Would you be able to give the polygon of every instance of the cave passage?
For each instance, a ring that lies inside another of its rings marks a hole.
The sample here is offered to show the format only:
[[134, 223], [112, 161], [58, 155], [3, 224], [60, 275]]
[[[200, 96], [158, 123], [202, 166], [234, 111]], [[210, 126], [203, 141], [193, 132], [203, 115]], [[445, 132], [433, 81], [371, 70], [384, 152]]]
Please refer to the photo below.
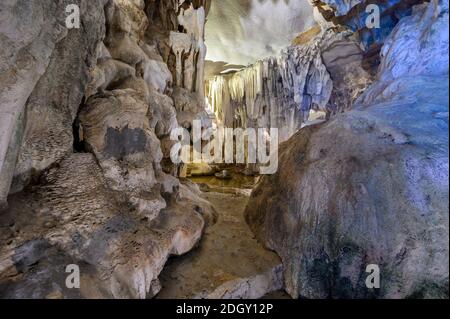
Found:
[[448, 0], [335, 0], [75, 0], [67, 7], [65, 1], [0, 1], [0, 217], [0, 298], [37, 299], [382, 299], [435, 298], [448, 299], [449, 270], [448, 87]]
[[[316, 25], [312, 16], [312, 8], [304, 1], [230, 1], [226, 2], [215, 1], [211, 5], [205, 29], [207, 51], [204, 75], [205, 111], [212, 127], [234, 129], [265, 129], [265, 135], [256, 137], [255, 142], [262, 138], [268, 147], [264, 152], [267, 156], [275, 146], [270, 131], [274, 123], [276, 129], [282, 129], [282, 139], [286, 141], [297, 129], [324, 122], [326, 115], [325, 111], [305, 105], [308, 112], [276, 115], [273, 107], [263, 95], [272, 93], [266, 81], [279, 80], [262, 73], [257, 61], [281, 55], [281, 49], [286, 49], [298, 34]], [[264, 164], [259, 159], [249, 162], [252, 147], [256, 153], [259, 145], [251, 145], [251, 132], [246, 135], [234, 134], [231, 148], [233, 164], [225, 164], [224, 156], [227, 146], [221, 146], [222, 159], [215, 158], [214, 164], [205, 162], [184, 164], [179, 175], [198, 185], [204, 194], [203, 198], [212, 204], [217, 214], [215, 223], [209, 225], [198, 247], [184, 256], [172, 258], [160, 276], [162, 289], [157, 298], [251, 298], [260, 298], [274, 292], [278, 299], [288, 296], [283, 290], [282, 267], [281, 260], [275, 253], [268, 250], [258, 241], [245, 221], [245, 210], [254, 187], [262, 176], [260, 167]], [[243, 150], [244, 161], [238, 161], [238, 152]], [[215, 155], [218, 150], [214, 147], [210, 154]], [[275, 116], [279, 117], [278, 124], [272, 120]], [[241, 149], [237, 144], [240, 140], [244, 143]], [[202, 141], [200, 149], [205, 147], [206, 141]], [[239, 97], [232, 92], [239, 92], [243, 95]], [[212, 139], [219, 138], [217, 133]], [[278, 148], [278, 135], [276, 143]]]

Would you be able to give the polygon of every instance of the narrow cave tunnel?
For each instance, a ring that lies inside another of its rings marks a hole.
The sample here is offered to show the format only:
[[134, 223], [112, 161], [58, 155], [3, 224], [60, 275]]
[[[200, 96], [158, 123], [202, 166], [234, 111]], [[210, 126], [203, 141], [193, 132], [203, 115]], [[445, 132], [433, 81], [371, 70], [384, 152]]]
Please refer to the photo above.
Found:
[[0, 4], [0, 67], [0, 298], [139, 299], [359, 299], [448, 298], [449, 229], [448, 128], [448, 0], [368, 0], [73, 0], [69, 7], [64, 2], [42, 1], [7, 1]]

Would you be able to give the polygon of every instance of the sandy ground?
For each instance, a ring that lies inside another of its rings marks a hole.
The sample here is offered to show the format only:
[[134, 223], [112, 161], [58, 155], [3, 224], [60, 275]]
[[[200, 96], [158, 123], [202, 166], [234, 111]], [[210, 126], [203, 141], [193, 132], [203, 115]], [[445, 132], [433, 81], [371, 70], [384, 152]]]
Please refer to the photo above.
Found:
[[163, 289], [156, 298], [166, 299], [207, 298], [261, 298], [272, 292], [280, 290], [282, 286], [282, 268], [280, 258], [274, 253], [267, 250], [258, 243], [245, 221], [243, 214], [249, 198], [243, 194], [242, 189], [235, 194], [228, 189], [220, 194], [215, 187], [214, 192], [205, 193], [204, 198], [211, 202], [218, 213], [218, 222], [206, 229], [205, 234], [198, 248], [184, 256], [171, 259], [165, 268], [160, 278]]

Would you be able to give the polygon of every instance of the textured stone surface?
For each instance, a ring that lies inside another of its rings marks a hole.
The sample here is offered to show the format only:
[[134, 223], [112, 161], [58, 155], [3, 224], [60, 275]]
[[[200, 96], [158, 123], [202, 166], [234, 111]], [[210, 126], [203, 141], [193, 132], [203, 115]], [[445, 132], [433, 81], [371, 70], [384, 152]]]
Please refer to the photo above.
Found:
[[335, 15], [340, 16], [346, 15], [352, 8], [356, 6], [368, 2], [365, 0], [323, 0], [321, 1], [317, 1], [319, 5], [321, 4], [326, 6], [334, 11]]
[[328, 45], [322, 48], [321, 53], [323, 62], [327, 69], [333, 82], [333, 87], [330, 99], [327, 106], [327, 112], [334, 115], [351, 109], [357, 99], [367, 88], [372, 82], [372, 76], [364, 69], [364, 53], [360, 47], [360, 39], [356, 36], [352, 35], [332, 42]]
[[[0, 114], [0, 201], [5, 201], [14, 175], [15, 178], [14, 191], [21, 190], [30, 180], [32, 173], [38, 173], [63, 157], [72, 150], [72, 123], [75, 118], [78, 107], [84, 94], [85, 86], [89, 79], [89, 70], [95, 62], [95, 49], [104, 34], [104, 0], [86, 1], [30, 1], [8, 0], [1, 3], [0, 43], [3, 49], [0, 55], [0, 102], [2, 106]], [[84, 22], [80, 29], [67, 30], [65, 25], [66, 15], [65, 9], [68, 4], [78, 4]]]
[[313, 44], [288, 48], [281, 58], [268, 58], [257, 62], [253, 65], [229, 76], [217, 76], [209, 81], [207, 91], [210, 107], [216, 114], [223, 124], [228, 127], [278, 127], [280, 131], [280, 137], [283, 141], [288, 138], [300, 127], [303, 120], [303, 111], [309, 111], [313, 102], [324, 109], [331, 94], [332, 83], [328, 72], [323, 64], [318, 47]]
[[318, 110], [333, 114], [351, 108], [354, 101], [367, 86], [370, 81], [370, 76], [362, 67], [362, 52], [359, 47], [358, 38], [354, 38], [350, 32], [336, 32], [332, 30], [327, 30], [310, 37], [308, 42], [286, 48], [278, 58], [274, 57], [263, 59], [248, 67], [231, 75], [215, 76], [207, 82], [207, 93], [210, 109], [214, 111], [224, 125], [230, 127], [277, 127], [280, 132], [280, 138], [283, 142], [290, 137], [308, 120], [311, 110]]
[[[253, 194], [246, 211], [246, 219], [260, 239], [279, 254], [283, 261], [286, 289], [294, 297], [303, 296], [311, 298], [407, 298], [448, 298], [449, 228], [448, 181], [448, 56], [448, 36], [444, 26], [448, 24], [448, 1], [432, 1], [430, 5], [416, 7], [413, 16], [402, 19], [389, 38], [385, 47], [378, 81], [366, 91], [353, 111], [338, 116], [326, 124], [303, 129], [282, 146], [280, 153], [280, 168], [277, 174], [264, 178]], [[381, 290], [369, 290], [365, 285], [367, 264], [379, 264], [381, 272]], [[435, 59], [441, 62], [438, 66]]]
[[[23, 191], [9, 197], [11, 206], [1, 212], [0, 297], [77, 298], [144, 298], [153, 296], [161, 289], [157, 278], [169, 256], [184, 254], [195, 246], [201, 237], [205, 224], [214, 223], [216, 215], [209, 203], [199, 197], [199, 192], [179, 183], [177, 177], [164, 173], [161, 165], [164, 155], [161, 142], [166, 143], [170, 131], [177, 126], [177, 112], [172, 98], [174, 69], [166, 50], [170, 32], [187, 35], [196, 42], [190, 56], [191, 65], [182, 60], [181, 72], [187, 76], [185, 83], [186, 103], [201, 108], [198, 70], [202, 70], [204, 61], [203, 32], [207, 1], [179, 2], [127, 0], [95, 1], [80, 1], [82, 29], [67, 31], [64, 27], [66, 1], [43, 1], [41, 6], [21, 1], [8, 1], [2, 4], [1, 41], [5, 41], [9, 51], [0, 57], [5, 90], [1, 91], [1, 100], [7, 107], [0, 117], [2, 122], [0, 176], [1, 201], [6, 200], [13, 171], [16, 166], [15, 191]], [[79, 265], [82, 273], [82, 289], [77, 291], [65, 289], [65, 266], [72, 263]], [[21, 28], [16, 27], [25, 14], [35, 15], [34, 23]], [[158, 20], [163, 17], [175, 18], [174, 24]], [[159, 16], [150, 13], [158, 5]], [[4, 14], [13, 16], [3, 19]]]
[[[82, 133], [82, 139], [87, 149], [96, 155], [111, 189], [122, 192], [126, 201], [134, 207], [144, 216], [150, 219], [156, 218], [161, 210], [166, 207], [166, 202], [160, 194], [159, 184], [174, 184], [168, 193], [172, 193], [179, 184], [163, 172], [162, 161], [166, 163], [169, 156], [170, 144], [168, 140], [171, 130], [178, 126], [177, 118], [183, 118], [186, 113], [190, 113], [190, 122], [202, 109], [202, 101], [197, 80], [203, 80], [196, 75], [203, 72], [204, 56], [203, 31], [205, 20], [205, 9], [201, 6], [194, 7], [194, 4], [169, 3], [166, 14], [170, 15], [173, 8], [178, 14], [175, 26], [162, 26], [159, 32], [166, 32], [168, 38], [155, 41], [144, 36], [155, 28], [155, 16], [148, 14], [154, 4], [149, 4], [146, 11], [144, 5], [130, 1], [112, 1], [106, 8], [106, 26], [108, 31], [104, 43], [99, 50], [103, 53], [98, 56], [98, 63], [88, 90], [88, 99], [80, 112], [80, 126]], [[169, 44], [171, 52], [176, 56], [175, 69], [170, 69], [159, 49], [162, 43]], [[175, 172], [173, 165], [167, 165], [164, 170], [168, 172]], [[177, 85], [173, 90], [172, 83]]]
[[[120, 197], [108, 188], [102, 171], [91, 154], [74, 154], [61, 162], [59, 166], [48, 171], [42, 178], [40, 185], [32, 188], [28, 191], [10, 197], [10, 208], [0, 213], [0, 298], [49, 298], [53, 296], [60, 298], [144, 298], [153, 296], [160, 288], [157, 278], [169, 256], [184, 254], [196, 245], [201, 236], [204, 224], [203, 217], [198, 213], [199, 207], [191, 201], [196, 196], [191, 194], [189, 199], [180, 193], [179, 200], [170, 202], [167, 208], [155, 219], [151, 222], [114, 199]], [[80, 266], [81, 282], [81, 289], [67, 289], [65, 282], [67, 277], [66, 268], [70, 263]]]
[[[394, 0], [378, 1], [356, 0], [309, 0], [314, 7], [315, 15], [316, 19], [323, 25], [328, 27], [339, 26], [345, 26], [360, 35], [363, 44], [367, 49], [372, 46], [377, 46], [382, 45], [384, 41], [402, 17], [410, 15], [412, 6], [424, 2], [423, 0]], [[369, 15], [374, 13], [373, 9], [368, 5], [376, 5], [380, 14], [380, 28], [368, 28], [367, 23]]]
[[[45, 0], [39, 1], [3, 0], [0, 6], [0, 242], [0, 298], [152, 298], [162, 289], [160, 297], [257, 298], [285, 287], [292, 297], [333, 298], [362, 297], [392, 298], [448, 296], [448, 31], [448, 5], [448, 1], [436, 1], [411, 9], [419, 0], [374, 1], [381, 9], [381, 29], [368, 30], [365, 24], [367, 0], [311, 1], [314, 8], [291, 9], [306, 5], [306, 1], [214, 1], [224, 15], [216, 21], [213, 13], [211, 25], [231, 14], [234, 19], [228, 24], [221, 23], [215, 38], [228, 62], [247, 64], [257, 57], [275, 54], [307, 25], [319, 24], [303, 33], [278, 58], [266, 58], [246, 67], [220, 62], [210, 65], [206, 73], [227, 71], [207, 83], [208, 102], [218, 116], [218, 123], [238, 127], [280, 127], [282, 140], [290, 139], [281, 147], [279, 174], [264, 178], [252, 196], [245, 215], [257, 238], [281, 256], [284, 272], [276, 254], [263, 249], [246, 227], [242, 213], [250, 190], [231, 187], [234, 183], [245, 185], [255, 177], [237, 177], [235, 170], [251, 174], [254, 167], [180, 167], [169, 161], [170, 131], [179, 125], [189, 129], [193, 119], [202, 119], [204, 127], [215, 124], [211, 112], [204, 111], [205, 23], [211, 0]], [[80, 30], [65, 30], [66, 5], [80, 4], [82, 24]], [[368, 290], [364, 284], [368, 263], [381, 265], [381, 290]], [[77, 264], [81, 271], [81, 289], [69, 290], [65, 285], [68, 264]], [[199, 245], [198, 249], [180, 259], [172, 260], [160, 283], [158, 278], [169, 257], [185, 254]], [[201, 187], [177, 178], [181, 172], [185, 175], [216, 175], [195, 177]], [[325, 124], [313, 125], [326, 119], [324, 113], [335, 116]], [[379, 64], [378, 80], [368, 87]]]
[[206, 116], [204, 108], [204, 103], [202, 99], [198, 97], [197, 93], [192, 93], [185, 89], [177, 87], [175, 87], [173, 92], [172, 97], [174, 101], [174, 105], [176, 110], [177, 118], [178, 122], [181, 127], [189, 128], [192, 126], [193, 120], [199, 119], [200, 120], [205, 120]]
[[165, 207], [165, 201], [158, 193], [152, 190], [157, 183], [157, 179], [162, 173], [159, 164], [163, 158], [159, 140], [151, 129], [147, 118], [148, 106], [139, 99], [139, 95], [130, 90], [115, 90], [110, 93], [111, 97], [100, 96], [91, 98], [80, 114], [80, 122], [83, 128], [83, 135], [88, 148], [96, 155], [111, 189], [128, 194], [130, 202], [145, 216], [151, 219], [155, 218], [161, 209]]

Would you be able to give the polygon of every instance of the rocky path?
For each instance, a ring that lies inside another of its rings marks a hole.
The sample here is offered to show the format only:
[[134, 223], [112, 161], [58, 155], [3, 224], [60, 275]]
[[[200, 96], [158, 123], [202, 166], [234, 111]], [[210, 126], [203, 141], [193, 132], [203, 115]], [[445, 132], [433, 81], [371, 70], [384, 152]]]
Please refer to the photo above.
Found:
[[210, 298], [219, 299], [260, 298], [271, 292], [282, 289], [282, 268], [280, 259], [277, 255], [267, 250], [258, 243], [244, 220], [244, 210], [248, 201], [245, 191], [232, 192], [229, 188], [222, 193], [214, 192], [205, 193], [204, 197], [212, 203], [218, 214], [218, 222], [206, 229], [205, 234], [198, 248], [184, 256], [175, 258], [168, 262], [160, 278], [163, 289], [157, 297], [163, 299]]

